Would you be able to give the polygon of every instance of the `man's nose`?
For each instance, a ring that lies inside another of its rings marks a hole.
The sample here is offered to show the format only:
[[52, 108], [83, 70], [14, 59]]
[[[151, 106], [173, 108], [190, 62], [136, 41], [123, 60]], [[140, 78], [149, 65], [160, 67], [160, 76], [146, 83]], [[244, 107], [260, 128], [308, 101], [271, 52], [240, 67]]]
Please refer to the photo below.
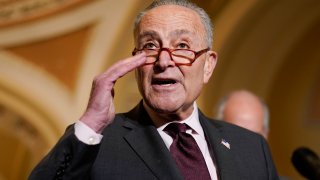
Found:
[[163, 70], [168, 67], [173, 66], [175, 65], [174, 61], [171, 58], [169, 49], [165, 48], [163, 48], [159, 53], [158, 60], [155, 65], [159, 67], [162, 71]]

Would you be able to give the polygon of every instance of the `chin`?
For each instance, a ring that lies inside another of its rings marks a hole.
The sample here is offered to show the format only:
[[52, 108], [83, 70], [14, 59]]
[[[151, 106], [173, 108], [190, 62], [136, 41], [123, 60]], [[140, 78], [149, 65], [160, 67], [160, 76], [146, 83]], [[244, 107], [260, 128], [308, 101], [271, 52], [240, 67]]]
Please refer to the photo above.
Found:
[[160, 113], [169, 114], [176, 113], [183, 105], [183, 103], [178, 103], [180, 102], [176, 100], [164, 99], [159, 100], [157, 99], [149, 99], [151, 100], [146, 100], [147, 105], [153, 110], [156, 112]]

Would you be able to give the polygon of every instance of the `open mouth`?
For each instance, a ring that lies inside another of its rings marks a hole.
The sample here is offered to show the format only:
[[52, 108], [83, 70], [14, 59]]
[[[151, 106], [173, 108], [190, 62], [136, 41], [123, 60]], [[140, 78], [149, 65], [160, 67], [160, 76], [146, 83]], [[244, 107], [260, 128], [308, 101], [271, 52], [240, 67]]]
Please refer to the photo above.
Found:
[[152, 79], [152, 85], [170, 85], [175, 84], [178, 82], [176, 80], [172, 79], [158, 79], [154, 78], [156, 79]]

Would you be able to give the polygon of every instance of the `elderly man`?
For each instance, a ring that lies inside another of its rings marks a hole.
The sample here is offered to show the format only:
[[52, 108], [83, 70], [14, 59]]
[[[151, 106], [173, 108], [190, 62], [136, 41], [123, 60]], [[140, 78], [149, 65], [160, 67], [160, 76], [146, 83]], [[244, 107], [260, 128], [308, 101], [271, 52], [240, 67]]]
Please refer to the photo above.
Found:
[[[200, 8], [186, 1], [168, 0], [160, 0], [153, 3], [137, 16], [134, 30], [135, 46], [133, 56], [119, 62], [110, 67], [107, 71], [95, 78], [87, 110], [75, 125], [71, 125], [54, 148], [39, 164], [30, 175], [30, 179], [128, 179], [260, 179], [278, 179], [276, 171], [266, 141], [260, 136], [245, 130], [220, 121], [212, 121], [206, 117], [199, 111], [195, 102], [204, 84], [209, 81], [217, 61], [217, 54], [211, 50], [212, 42], [211, 22], [207, 14]], [[134, 109], [127, 113], [115, 115], [113, 100], [113, 87], [117, 79], [131, 71], [135, 70], [137, 83], [143, 99]]]
[[245, 128], [252, 131], [260, 134], [267, 139], [269, 131], [269, 112], [268, 108], [262, 99], [261, 99], [252, 93], [246, 90], [237, 90], [224, 97], [219, 104], [217, 112], [217, 118], [225, 121]]

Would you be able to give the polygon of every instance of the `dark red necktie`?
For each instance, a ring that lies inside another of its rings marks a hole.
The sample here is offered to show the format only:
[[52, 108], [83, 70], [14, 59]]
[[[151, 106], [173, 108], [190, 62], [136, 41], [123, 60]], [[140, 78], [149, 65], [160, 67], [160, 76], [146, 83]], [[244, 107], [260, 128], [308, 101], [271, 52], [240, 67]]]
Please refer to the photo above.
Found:
[[177, 165], [181, 172], [185, 180], [211, 180], [210, 175], [208, 170], [203, 156], [196, 142], [192, 136], [185, 131], [190, 128], [186, 124], [178, 123], [171, 123], [164, 128], [164, 131], [168, 134], [173, 138], [173, 142], [170, 147], [170, 152]]

